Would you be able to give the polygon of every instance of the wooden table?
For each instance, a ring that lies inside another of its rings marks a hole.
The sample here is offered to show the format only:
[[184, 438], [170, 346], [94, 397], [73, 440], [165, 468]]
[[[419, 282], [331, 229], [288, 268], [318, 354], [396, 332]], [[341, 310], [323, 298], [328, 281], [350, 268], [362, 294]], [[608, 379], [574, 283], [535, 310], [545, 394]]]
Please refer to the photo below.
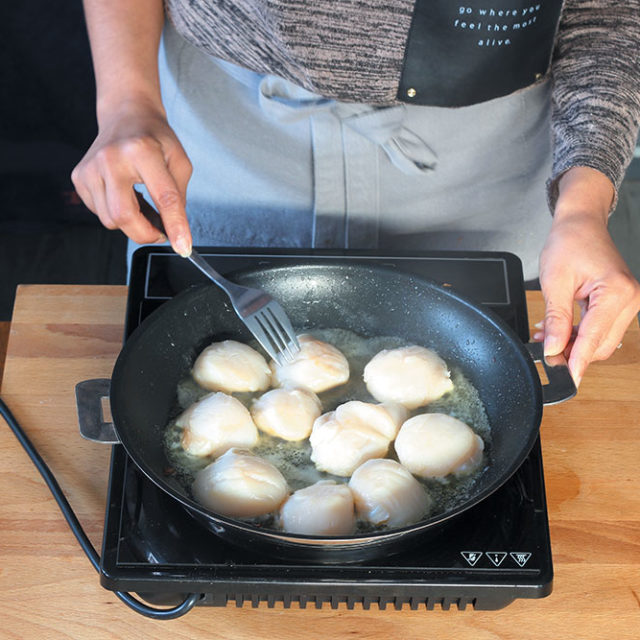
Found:
[[4, 366], [4, 361], [6, 354], [8, 339], [10, 328], [10, 322], [0, 322], [0, 384], [3, 376]]
[[[541, 600], [518, 600], [501, 611], [416, 610], [309, 609], [257, 607], [197, 608], [182, 618], [166, 622], [149, 620], [132, 612], [99, 584], [98, 577], [69, 531], [44, 483], [7, 427], [0, 429], [0, 472], [2, 496], [0, 503], [0, 597], [3, 604], [1, 638], [175, 638], [280, 638], [448, 638], [481, 640], [570, 639], [602, 638], [638, 640], [640, 632], [640, 331], [634, 325], [625, 337], [623, 346], [610, 360], [590, 366], [576, 399], [566, 403], [545, 408], [541, 430], [555, 571], [554, 593]], [[17, 292], [1, 394], [59, 480], [95, 547], [100, 549], [106, 492], [109, 448], [82, 440], [78, 435], [73, 386], [77, 381], [94, 377], [108, 377], [121, 344], [126, 292], [125, 287], [23, 286]], [[543, 315], [540, 293], [529, 293], [530, 320], [537, 321]]]

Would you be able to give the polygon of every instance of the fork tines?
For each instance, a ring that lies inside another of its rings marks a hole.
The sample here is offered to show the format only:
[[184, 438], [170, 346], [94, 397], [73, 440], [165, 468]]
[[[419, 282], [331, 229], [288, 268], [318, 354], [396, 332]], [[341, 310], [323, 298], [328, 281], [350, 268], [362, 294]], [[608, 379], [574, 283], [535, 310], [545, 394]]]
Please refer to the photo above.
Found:
[[272, 358], [280, 365], [292, 361], [299, 348], [293, 328], [283, 312], [279, 313], [279, 309], [272, 309], [275, 303], [271, 302], [259, 311], [252, 314], [252, 318], [259, 328], [263, 339], [258, 338], [257, 332], [253, 328], [253, 333]]

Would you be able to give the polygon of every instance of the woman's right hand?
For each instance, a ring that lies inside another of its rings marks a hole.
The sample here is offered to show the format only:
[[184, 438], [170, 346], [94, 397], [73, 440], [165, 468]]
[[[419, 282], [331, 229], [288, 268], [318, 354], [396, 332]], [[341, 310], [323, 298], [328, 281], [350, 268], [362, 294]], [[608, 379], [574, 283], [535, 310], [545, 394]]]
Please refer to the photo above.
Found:
[[186, 191], [192, 170], [191, 164], [181, 144], [168, 123], [161, 107], [143, 100], [131, 100], [121, 104], [106, 117], [101, 117], [98, 136], [81, 161], [73, 170], [71, 177], [77, 192], [89, 209], [96, 214], [104, 226], [110, 229], [120, 229], [135, 242], [143, 244], [164, 241], [165, 237], [142, 215], [133, 187], [137, 184], [145, 185], [162, 219], [168, 239], [176, 252], [185, 257], [191, 253], [192, 239], [185, 211]]

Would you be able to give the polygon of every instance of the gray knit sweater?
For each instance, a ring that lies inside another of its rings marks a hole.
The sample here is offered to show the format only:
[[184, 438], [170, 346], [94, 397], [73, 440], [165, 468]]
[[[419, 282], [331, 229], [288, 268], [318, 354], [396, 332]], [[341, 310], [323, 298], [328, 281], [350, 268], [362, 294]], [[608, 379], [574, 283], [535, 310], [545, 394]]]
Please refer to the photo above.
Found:
[[[383, 105], [395, 103], [402, 70], [404, 56], [415, 0], [165, 0], [167, 14], [179, 33], [191, 43], [210, 54], [261, 73], [272, 73], [329, 98]], [[557, 195], [557, 179], [571, 166], [587, 166], [597, 169], [609, 177], [617, 188], [632, 157], [640, 123], [640, 0], [565, 0], [550, 70], [553, 86], [552, 122], [555, 142], [553, 172], [548, 185], [551, 207]]]

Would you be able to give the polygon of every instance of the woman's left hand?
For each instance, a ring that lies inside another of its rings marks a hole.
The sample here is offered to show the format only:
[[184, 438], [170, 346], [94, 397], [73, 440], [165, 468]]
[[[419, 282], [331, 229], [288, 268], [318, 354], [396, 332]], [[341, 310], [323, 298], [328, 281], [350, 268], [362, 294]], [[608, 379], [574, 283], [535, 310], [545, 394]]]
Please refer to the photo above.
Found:
[[[584, 167], [578, 167], [568, 171], [560, 181], [560, 194], [556, 207], [553, 224], [540, 259], [540, 282], [546, 309], [542, 332], [545, 355], [554, 355], [565, 352], [570, 370], [577, 386], [590, 362], [608, 358], [620, 343], [627, 328], [640, 310], [640, 283], [634, 278], [607, 231], [607, 219], [613, 193], [611, 181], [598, 171]], [[574, 305], [577, 301], [582, 312], [577, 328], [573, 325]]]

